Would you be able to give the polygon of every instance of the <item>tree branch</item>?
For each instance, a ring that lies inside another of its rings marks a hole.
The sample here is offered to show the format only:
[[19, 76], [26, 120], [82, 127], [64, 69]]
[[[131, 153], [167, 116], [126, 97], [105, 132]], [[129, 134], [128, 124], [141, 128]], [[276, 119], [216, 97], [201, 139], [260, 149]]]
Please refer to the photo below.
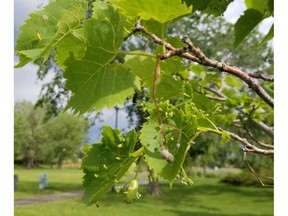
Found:
[[[274, 154], [274, 150], [267, 150], [261, 149], [256, 147], [250, 143], [244, 138], [242, 138], [239, 136], [233, 133], [226, 131], [234, 140], [241, 142], [244, 146], [243, 151], [246, 152], [250, 152], [260, 154], [268, 155], [273, 156]], [[219, 130], [224, 130], [220, 128], [219, 128]]]
[[273, 138], [274, 136], [274, 131], [272, 127], [270, 127], [264, 123], [262, 122], [258, 122], [252, 119], [248, 119], [258, 127], [264, 131], [271, 137]]
[[274, 76], [270, 75], [265, 75], [260, 72], [255, 72], [257, 73], [248, 73], [249, 76], [255, 78], [261, 79], [266, 81], [270, 81], [274, 82]]
[[264, 143], [255, 138], [251, 131], [250, 131], [246, 125], [247, 124], [244, 124], [244, 128], [251, 138], [252, 139], [257, 143], [262, 146], [268, 148], [273, 148], [274, 150], [274, 146], [269, 144]]
[[249, 74], [242, 71], [238, 68], [226, 65], [226, 64], [207, 58], [204, 54], [200, 49], [195, 47], [188, 37], [185, 37], [182, 39], [183, 43], [184, 43], [188, 45], [188, 49], [192, 52], [202, 61], [201, 64], [209, 66], [216, 68], [221, 71], [224, 71], [237, 77], [244, 81], [251, 88], [255, 91], [258, 96], [262, 98], [269, 106], [274, 107], [274, 100], [257, 82], [253, 77], [249, 76]]
[[186, 48], [181, 50], [177, 49], [170, 44], [161, 39], [154, 34], [146, 30], [144, 26], [141, 25], [141, 21], [142, 20], [138, 19], [135, 25], [132, 29], [133, 33], [140, 32], [144, 33], [148, 36], [156, 43], [160, 45], [164, 45], [166, 49], [170, 53], [162, 55], [162, 60], [172, 56], [177, 55], [180, 57], [191, 60], [191, 61], [196, 62], [202, 65], [209, 66], [228, 73], [233, 75], [239, 78], [247, 84], [250, 88], [254, 90], [256, 94], [260, 97], [270, 106], [274, 109], [274, 100], [257, 82], [253, 77], [249, 76], [249, 74], [242, 71], [238, 68], [230, 66], [218, 61], [212, 60], [208, 58], [202, 53], [200, 49], [195, 47], [188, 37], [184, 37], [182, 40], [187, 46], [188, 44], [188, 49], [195, 54], [195, 56], [187, 52]]

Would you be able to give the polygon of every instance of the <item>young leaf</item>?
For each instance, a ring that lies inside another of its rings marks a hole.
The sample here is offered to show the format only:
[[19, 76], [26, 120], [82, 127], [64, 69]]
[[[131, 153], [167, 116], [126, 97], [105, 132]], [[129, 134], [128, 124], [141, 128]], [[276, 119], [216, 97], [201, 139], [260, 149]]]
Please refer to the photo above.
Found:
[[225, 131], [220, 132], [222, 133], [220, 142], [219, 143], [219, 144], [223, 144], [227, 143], [230, 139], [230, 135]]
[[135, 1], [125, 0], [110, 0], [111, 3], [116, 6], [121, 10], [124, 15], [134, 17], [140, 17], [144, 20], [154, 19], [161, 23], [165, 23], [174, 19], [182, 16], [191, 13], [193, 7], [187, 7], [185, 3], [180, 0], [157, 0], [159, 1], [151, 0], [139, 0]]
[[138, 185], [139, 187], [138, 180], [136, 179], [134, 179], [130, 181], [128, 189], [126, 192], [124, 192], [126, 195], [126, 199], [124, 200], [128, 203], [129, 203], [134, 199], [138, 199], [142, 196], [141, 195], [138, 191]]
[[235, 49], [249, 33], [261, 22], [263, 18], [263, 14], [257, 10], [253, 9], [249, 9], [244, 12], [244, 13], [237, 21], [235, 25], [234, 34], [235, 36], [234, 45]]
[[87, 152], [83, 160], [82, 167], [84, 173], [83, 182], [84, 191], [83, 202], [89, 205], [95, 204], [103, 194], [119, 181], [139, 155], [132, 156], [137, 140], [137, 133], [133, 130], [128, 133], [126, 137], [122, 137], [121, 132], [117, 129], [114, 130], [107, 126], [104, 127], [102, 135], [103, 137], [100, 143], [93, 144], [91, 149]]
[[30, 17], [22, 27], [20, 27], [21, 32], [18, 38], [15, 50], [19, 50], [18, 54], [20, 62], [14, 67], [22, 67], [30, 61], [32, 61], [36, 64], [42, 65], [47, 59], [51, 53], [57, 46], [61, 41], [71, 34], [74, 30], [78, 28], [85, 17], [86, 3], [82, 0], [59, 0], [52, 2], [43, 9], [44, 10], [34, 12], [30, 14]]
[[[189, 142], [193, 139], [196, 132], [197, 126], [196, 116], [193, 115], [190, 109], [191, 105], [187, 104], [184, 105], [184, 111], [177, 108], [168, 102], [166, 103], [160, 103], [159, 108], [160, 114], [162, 118], [163, 124], [159, 127], [157, 116], [155, 113], [155, 109], [149, 111], [150, 115], [149, 121], [145, 123], [141, 131], [140, 139], [143, 146], [144, 146], [145, 158], [150, 168], [152, 169], [162, 177], [170, 182], [170, 186], [172, 186], [173, 182], [180, 170], [186, 156], [186, 154], [190, 146]], [[167, 152], [170, 159], [165, 156]], [[166, 152], [164, 156], [164, 150]]]

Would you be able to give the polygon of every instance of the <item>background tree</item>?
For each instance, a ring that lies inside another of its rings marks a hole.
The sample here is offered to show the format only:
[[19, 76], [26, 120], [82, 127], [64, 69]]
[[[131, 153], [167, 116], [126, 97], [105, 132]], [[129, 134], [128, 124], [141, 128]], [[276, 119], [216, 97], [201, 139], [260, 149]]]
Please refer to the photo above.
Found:
[[42, 159], [43, 151], [43, 146], [42, 137], [40, 136], [40, 132], [42, 129], [44, 124], [45, 110], [41, 108], [34, 109], [34, 105], [32, 103], [25, 101], [21, 102], [17, 102], [15, 105], [14, 114], [14, 156], [15, 160], [19, 160], [23, 161], [25, 165], [29, 168], [34, 167], [36, 162]]
[[87, 120], [81, 117], [72, 115], [67, 113], [63, 113], [55, 117], [48, 120], [45, 124], [42, 131], [41, 135], [45, 137], [46, 145], [45, 144], [46, 149], [43, 156], [45, 161], [51, 165], [57, 163], [58, 169], [61, 169], [64, 161], [69, 159], [72, 160], [77, 160], [79, 157], [79, 153], [81, 149], [82, 144], [87, 141], [87, 133], [88, 125]]

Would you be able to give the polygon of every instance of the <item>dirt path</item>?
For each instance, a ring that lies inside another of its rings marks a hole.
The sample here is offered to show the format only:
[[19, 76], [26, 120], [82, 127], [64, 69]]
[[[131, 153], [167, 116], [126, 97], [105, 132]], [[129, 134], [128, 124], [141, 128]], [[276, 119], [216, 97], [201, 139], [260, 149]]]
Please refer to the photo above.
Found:
[[82, 191], [77, 191], [67, 192], [55, 194], [39, 196], [35, 197], [19, 199], [14, 200], [14, 206], [21, 205], [27, 205], [37, 203], [41, 203], [45, 202], [62, 200], [66, 199], [70, 199], [78, 197], [80, 197], [83, 195], [83, 191], [81, 190]]

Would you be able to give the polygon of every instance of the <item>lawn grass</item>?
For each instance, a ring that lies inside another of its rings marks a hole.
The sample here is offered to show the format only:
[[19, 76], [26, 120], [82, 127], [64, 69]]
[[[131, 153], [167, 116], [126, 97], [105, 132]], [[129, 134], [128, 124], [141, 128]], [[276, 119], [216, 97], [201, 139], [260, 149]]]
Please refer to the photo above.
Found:
[[[51, 194], [61, 192], [71, 191], [78, 190], [82, 188], [82, 180], [83, 172], [78, 168], [64, 168], [60, 170], [58, 169], [45, 168], [41, 167], [41, 168], [28, 169], [20, 167], [15, 167], [14, 174], [17, 174], [19, 179], [18, 184], [17, 190], [14, 194], [14, 199], [31, 197], [41, 195]], [[42, 190], [38, 190], [38, 183], [39, 175], [43, 173], [48, 173], [48, 187]]]
[[140, 192], [143, 196], [131, 204], [125, 204], [123, 195], [109, 192], [97, 203], [101, 206], [98, 209], [96, 206], [86, 207], [79, 203], [79, 199], [61, 201], [21, 206], [15, 206], [15, 216], [73, 216], [71, 215], [80, 216], [130, 216], [165, 216], [216, 216], [273, 216], [273, 188], [257, 187], [232, 186], [219, 183], [219, 178], [193, 178], [194, 184], [191, 186], [184, 186], [176, 183], [171, 191], [167, 183], [161, 185], [162, 196], [158, 197], [152, 197], [147, 194], [147, 186], [140, 186]]
[[[14, 194], [14, 199], [26, 198], [43, 195], [53, 194], [63, 192], [73, 191], [78, 190], [82, 190], [82, 181], [83, 173], [81, 169], [76, 167], [68, 167], [64, 166], [61, 170], [43, 166], [38, 168], [28, 169], [21, 166], [14, 166], [14, 174], [17, 174], [19, 179], [18, 184], [17, 190]], [[39, 175], [43, 173], [48, 173], [48, 187], [42, 190], [38, 189], [38, 183]], [[133, 178], [135, 174], [132, 167], [128, 173], [124, 175], [119, 183], [126, 183]], [[146, 172], [139, 174], [139, 178], [147, 178]]]

